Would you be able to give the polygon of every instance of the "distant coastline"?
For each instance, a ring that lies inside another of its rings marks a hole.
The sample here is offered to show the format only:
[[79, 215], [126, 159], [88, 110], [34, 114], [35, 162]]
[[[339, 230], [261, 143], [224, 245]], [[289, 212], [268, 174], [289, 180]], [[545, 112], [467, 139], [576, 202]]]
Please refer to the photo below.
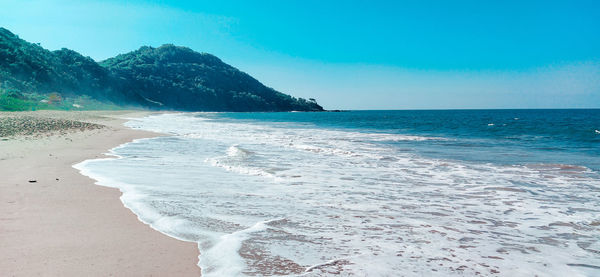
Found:
[[6, 29], [0, 27], [0, 99], [0, 110], [24, 110], [56, 108], [74, 110], [120, 107], [142, 107], [157, 110], [213, 111], [324, 111], [314, 98], [306, 99], [293, 97], [266, 86], [251, 76], [226, 63], [211, 54], [195, 52], [190, 48], [166, 44], [157, 48], [145, 46], [137, 50], [98, 62], [66, 48], [52, 52], [36, 44], [25, 41]]

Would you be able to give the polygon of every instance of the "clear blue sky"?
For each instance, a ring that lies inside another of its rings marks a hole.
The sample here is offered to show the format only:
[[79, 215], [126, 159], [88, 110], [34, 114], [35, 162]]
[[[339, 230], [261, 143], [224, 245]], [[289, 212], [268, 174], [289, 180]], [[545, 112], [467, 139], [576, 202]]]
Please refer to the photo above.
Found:
[[254, 76], [267, 85], [295, 96], [315, 98], [328, 109], [512, 108], [537, 108], [600, 107], [600, 1], [275, 1], [178, 1], [144, 0], [120, 1], [81, 1], [3, 0], [0, 6], [0, 24], [29, 41], [38, 42], [48, 49], [70, 48], [99, 60], [136, 49], [143, 45], [157, 46], [166, 43], [188, 46], [195, 50], [215, 54], [225, 61]]

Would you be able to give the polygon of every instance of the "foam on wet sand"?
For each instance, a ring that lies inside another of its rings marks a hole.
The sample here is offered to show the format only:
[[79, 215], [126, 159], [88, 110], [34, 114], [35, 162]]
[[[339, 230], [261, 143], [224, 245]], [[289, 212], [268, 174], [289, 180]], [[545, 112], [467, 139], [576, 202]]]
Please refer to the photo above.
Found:
[[[23, 130], [27, 136], [5, 137], [0, 141], [0, 208], [0, 272], [9, 276], [172, 276], [199, 276], [201, 270], [196, 266], [198, 251], [196, 244], [177, 240], [157, 232], [141, 222], [119, 200], [120, 192], [114, 189], [94, 185], [94, 181], [80, 174], [72, 165], [91, 158], [101, 158], [108, 149], [137, 138], [157, 136], [153, 133], [132, 130], [122, 126], [122, 117], [144, 116], [147, 112], [118, 111], [88, 112], [37, 111], [24, 113], [0, 113], [0, 118], [18, 117], [44, 124], [50, 128], [47, 132], [31, 132]], [[54, 123], [63, 126], [71, 124], [73, 128], [53, 128]], [[106, 127], [96, 128], [99, 124]]]

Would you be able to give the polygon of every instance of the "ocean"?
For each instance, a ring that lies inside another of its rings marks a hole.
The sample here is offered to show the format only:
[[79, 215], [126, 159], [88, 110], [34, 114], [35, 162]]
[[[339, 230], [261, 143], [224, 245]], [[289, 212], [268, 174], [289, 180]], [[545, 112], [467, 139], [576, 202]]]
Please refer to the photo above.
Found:
[[168, 113], [133, 119], [126, 123], [128, 127], [168, 134], [161, 137], [137, 140], [111, 149], [112, 158], [88, 160], [74, 166], [83, 173], [97, 180], [99, 185], [118, 188], [123, 192], [122, 203], [152, 228], [175, 238], [198, 243], [203, 276], [450, 276], [454, 275], [511, 276], [600, 276], [600, 110], [441, 110], [437, 111], [362, 111], [307, 113]]

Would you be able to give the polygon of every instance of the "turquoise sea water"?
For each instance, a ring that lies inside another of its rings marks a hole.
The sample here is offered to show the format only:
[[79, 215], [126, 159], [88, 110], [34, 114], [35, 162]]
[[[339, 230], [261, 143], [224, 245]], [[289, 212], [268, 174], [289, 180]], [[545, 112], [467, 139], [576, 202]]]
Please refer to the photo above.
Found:
[[600, 170], [600, 109], [588, 110], [427, 110], [405, 111], [353, 111], [337, 113], [231, 113], [215, 114], [214, 119], [235, 119], [247, 122], [279, 123], [292, 122], [298, 125], [315, 126], [320, 128], [352, 130], [369, 133], [386, 133], [446, 138], [447, 140], [412, 141], [406, 140], [386, 142], [409, 151], [436, 158], [444, 158], [504, 164], [546, 163], [551, 162], [580, 165]]
[[437, 276], [460, 275], [509, 276], [598, 276], [600, 271], [600, 110], [458, 110], [454, 111], [355, 111], [335, 113], [182, 113], [157, 115], [129, 121], [127, 126], [169, 134], [163, 137], [135, 141], [111, 150], [118, 158], [87, 161], [76, 166], [82, 173], [98, 180], [100, 185], [116, 187], [123, 191], [122, 202], [153, 228], [180, 239], [198, 242], [200, 252], [199, 263], [205, 276], [262, 276], [266, 275], [317, 276], [340, 274], [344, 276]]

